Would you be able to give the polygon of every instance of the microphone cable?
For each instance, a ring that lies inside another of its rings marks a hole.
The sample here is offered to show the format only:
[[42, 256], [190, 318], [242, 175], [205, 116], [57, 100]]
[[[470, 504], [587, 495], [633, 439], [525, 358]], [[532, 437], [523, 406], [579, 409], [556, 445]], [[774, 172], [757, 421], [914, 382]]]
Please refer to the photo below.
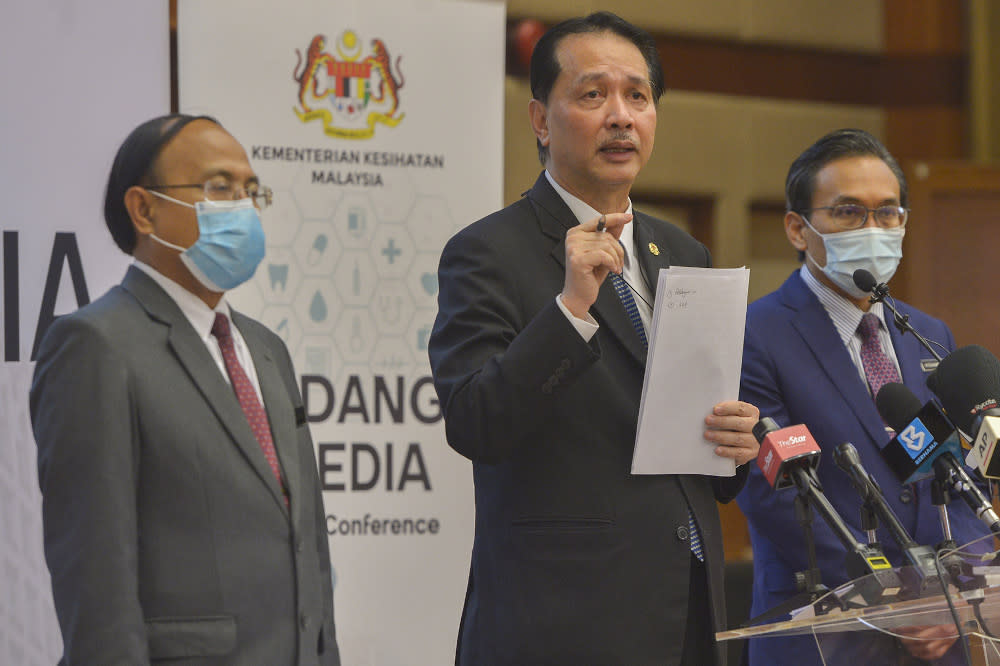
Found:
[[935, 358], [939, 363], [943, 357], [936, 352], [930, 343], [932, 342], [947, 353], [949, 352], [942, 344], [936, 341], [930, 341], [915, 330], [909, 322], [909, 315], [900, 313], [895, 306], [893, 301], [889, 295], [889, 289], [886, 283], [878, 283], [872, 273], [865, 269], [859, 268], [851, 275], [856, 286], [861, 290], [872, 294], [868, 301], [872, 304], [883, 302], [893, 314], [894, 322], [901, 333], [910, 332]]
[[[912, 332], [926, 344], [933, 344], [941, 350], [945, 356], [950, 353], [949, 349], [939, 342], [921, 335], [917, 335], [915, 331], [909, 326], [909, 315], [900, 314], [896, 308], [894, 298], [887, 293], [878, 301], [883, 301], [889, 308], [893, 315], [894, 322], [901, 333]], [[872, 303], [877, 302], [874, 295], [870, 300]], [[938, 358], [939, 362], [942, 359]]]
[[[966, 634], [963, 630], [961, 620], [958, 615], [957, 610], [954, 604], [950, 590], [941, 565], [941, 552], [935, 548], [935, 565], [939, 578], [942, 582], [942, 589], [951, 615], [958, 634], [958, 640], [961, 645], [965, 662], [967, 666], [973, 666], [972, 658], [969, 649], [966, 638]], [[978, 615], [978, 606], [974, 606], [974, 613]]]

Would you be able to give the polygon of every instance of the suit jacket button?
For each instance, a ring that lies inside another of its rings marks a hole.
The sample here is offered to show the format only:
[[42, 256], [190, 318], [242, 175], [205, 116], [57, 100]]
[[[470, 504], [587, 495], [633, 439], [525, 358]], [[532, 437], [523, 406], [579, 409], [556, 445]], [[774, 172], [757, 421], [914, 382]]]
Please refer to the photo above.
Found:
[[301, 538], [297, 538], [296, 541], [295, 545], [295, 549], [297, 553], [302, 553], [303, 551], [303, 543]]
[[903, 488], [899, 496], [900, 501], [905, 504], [909, 504], [913, 499], [912, 492], [909, 488]]
[[676, 530], [676, 535], [679, 540], [683, 541], [687, 541], [689, 537], [689, 531], [687, 526], [679, 526]]
[[571, 366], [571, 362], [569, 358], [563, 358], [560, 364], [560, 368], [564, 370], [568, 370]]
[[303, 631], [307, 630], [309, 626], [309, 617], [304, 613], [300, 613], [300, 626]]

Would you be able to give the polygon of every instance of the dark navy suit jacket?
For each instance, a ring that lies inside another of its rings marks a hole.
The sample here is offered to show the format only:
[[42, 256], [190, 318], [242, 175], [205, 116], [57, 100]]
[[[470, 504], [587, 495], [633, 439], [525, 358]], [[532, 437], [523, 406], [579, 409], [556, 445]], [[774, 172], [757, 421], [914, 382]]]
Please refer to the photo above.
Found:
[[[686, 626], [691, 562], [687, 525], [687, 506], [693, 509], [704, 540], [712, 617], [694, 620], [711, 623], [713, 632], [725, 628], [721, 534], [716, 500], [729, 501], [742, 486], [747, 465], [734, 477], [716, 478], [694, 475], [631, 475], [630, 471], [646, 353], [610, 281], [605, 281], [591, 312], [601, 325], [593, 339], [586, 343], [554, 302], [564, 280], [565, 235], [578, 221], [542, 174], [525, 198], [461, 231], [446, 246], [440, 264], [439, 312], [428, 347], [436, 388], [444, 409], [448, 444], [473, 462], [477, 519], [470, 577], [456, 660], [463, 666], [550, 664], [599, 664], [603, 666], [678, 665]], [[708, 266], [708, 249], [675, 226], [636, 212], [633, 223], [639, 264], [650, 290], [655, 289], [657, 269], [671, 265]], [[675, 446], [702, 446], [704, 442], [677, 442]], [[725, 663], [720, 646], [717, 663]]]

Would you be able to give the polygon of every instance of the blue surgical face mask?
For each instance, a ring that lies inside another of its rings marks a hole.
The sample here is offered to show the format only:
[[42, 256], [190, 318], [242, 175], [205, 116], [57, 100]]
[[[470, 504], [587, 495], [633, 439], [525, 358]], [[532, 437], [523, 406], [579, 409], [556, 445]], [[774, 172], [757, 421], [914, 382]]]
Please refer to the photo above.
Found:
[[259, 214], [251, 198], [229, 201], [200, 201], [193, 205], [173, 198], [158, 192], [150, 190], [155, 195], [166, 200], [195, 209], [200, 236], [191, 247], [185, 248], [165, 241], [152, 234], [151, 238], [166, 246], [179, 251], [181, 260], [199, 282], [212, 292], [223, 292], [235, 288], [252, 277], [265, 254], [265, 238]]
[[887, 282], [893, 277], [902, 256], [902, 243], [905, 233], [904, 226], [892, 228], [869, 227], [848, 231], [824, 234], [817, 231], [803, 215], [802, 220], [823, 240], [826, 253], [826, 265], [821, 268], [807, 251], [806, 257], [834, 283], [858, 301], [869, 294], [861, 290], [854, 284], [853, 275], [857, 269], [865, 269], [873, 275], [877, 283]]

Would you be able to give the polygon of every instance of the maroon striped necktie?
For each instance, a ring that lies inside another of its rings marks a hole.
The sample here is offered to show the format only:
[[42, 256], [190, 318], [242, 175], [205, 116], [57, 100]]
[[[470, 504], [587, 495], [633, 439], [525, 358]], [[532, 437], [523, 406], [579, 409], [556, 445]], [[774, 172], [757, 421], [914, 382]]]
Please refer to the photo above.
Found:
[[281, 471], [266, 412], [263, 407], [249, 378], [237, 358], [228, 318], [223, 313], [217, 313], [211, 332], [217, 338], [231, 383], [240, 405], [271, 469], [281, 488], [287, 505], [288, 497], [281, 475]]

